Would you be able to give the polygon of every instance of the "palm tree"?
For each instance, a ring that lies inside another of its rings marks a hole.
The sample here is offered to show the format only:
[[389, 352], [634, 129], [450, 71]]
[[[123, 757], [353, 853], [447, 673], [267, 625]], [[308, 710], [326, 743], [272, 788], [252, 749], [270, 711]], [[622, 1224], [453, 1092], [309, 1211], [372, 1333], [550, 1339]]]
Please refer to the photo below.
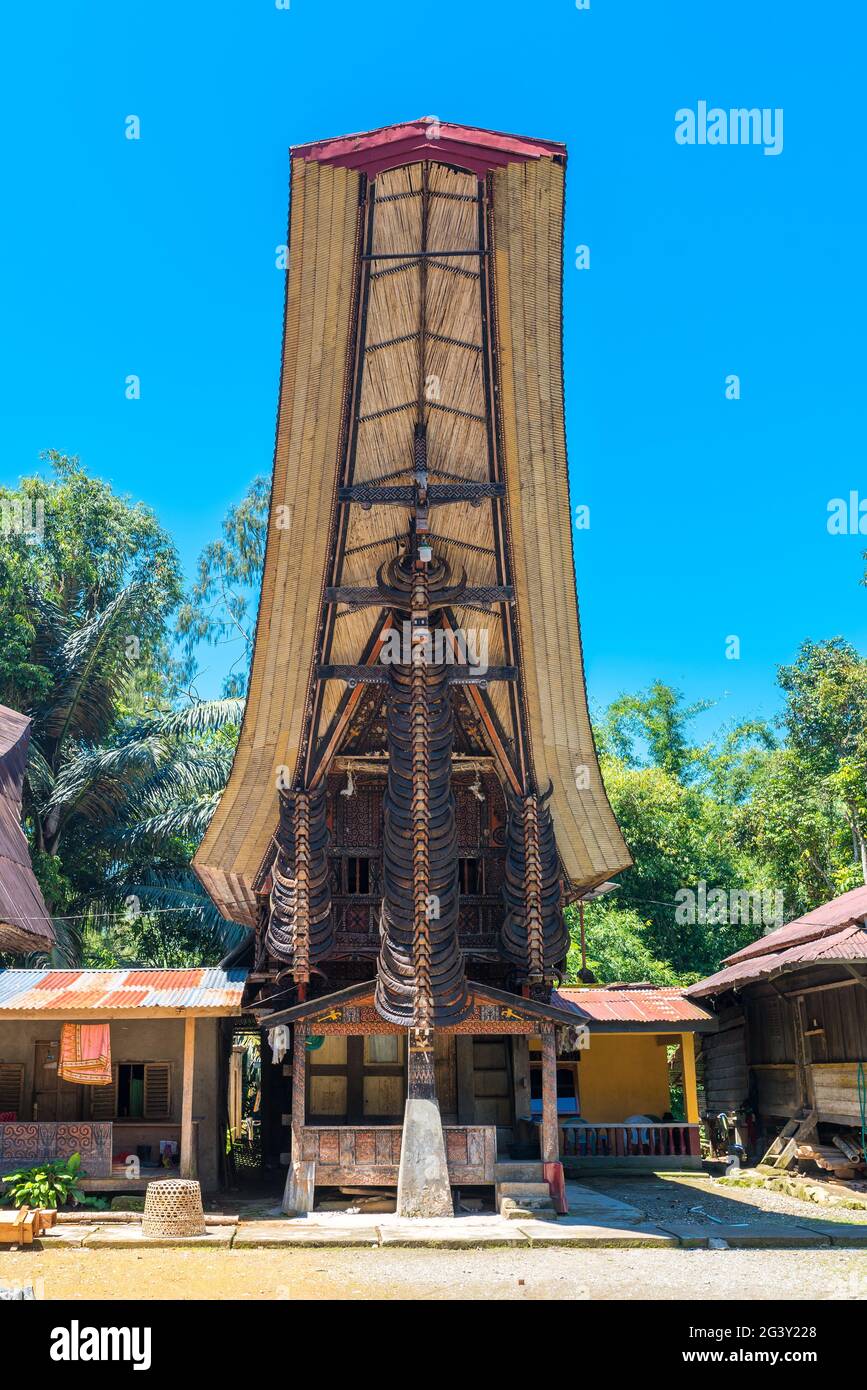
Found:
[[[144, 627], [151, 598], [148, 582], [138, 581], [123, 589], [95, 615], [71, 618], [67, 610], [39, 595], [32, 599], [37, 616], [34, 649], [39, 664], [51, 674], [50, 686], [29, 712], [33, 722], [29, 764], [24, 791], [24, 817], [32, 838], [35, 865], [58, 932], [57, 963], [80, 961], [89, 943], [141, 943], [143, 928], [150, 930], [150, 954], [183, 954], [185, 938], [189, 952], [213, 956], [238, 943], [246, 929], [221, 919], [189, 868], [191, 856], [206, 827], [228, 775], [244, 701], [238, 698], [194, 702], [183, 710], [145, 709], [135, 695], [141, 649], [135, 633]], [[154, 924], [172, 918], [172, 929], [159, 934]]]

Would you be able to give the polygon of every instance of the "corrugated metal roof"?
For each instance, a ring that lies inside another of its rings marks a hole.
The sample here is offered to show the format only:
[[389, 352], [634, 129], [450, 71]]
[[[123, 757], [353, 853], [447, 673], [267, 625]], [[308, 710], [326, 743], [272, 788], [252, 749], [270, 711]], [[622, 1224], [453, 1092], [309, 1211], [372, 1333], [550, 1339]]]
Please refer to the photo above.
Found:
[[779, 954], [777, 964], [781, 967], [804, 963], [867, 960], [867, 933], [859, 926], [851, 926], [827, 936], [804, 943], [798, 944]]
[[[761, 980], [785, 970], [809, 964], [833, 964], [837, 962], [867, 961], [867, 932], [859, 926], [847, 926], [843, 930], [826, 928], [821, 936], [799, 941], [785, 950], [778, 950], [744, 959], [737, 959], [713, 975], [689, 987], [687, 993], [693, 998], [705, 997]], [[781, 941], [780, 933], [772, 933], [776, 941]]]
[[679, 1024], [708, 1021], [708, 1012], [685, 998], [683, 990], [676, 988], [649, 988], [640, 986], [632, 988], [560, 988], [552, 997], [570, 1003], [598, 1023], [629, 1023], [660, 1024], [674, 1027]]
[[196, 1013], [208, 1012], [228, 1015], [239, 1013], [247, 971], [242, 968], [203, 967], [194, 969], [12, 970], [0, 971], [0, 1012], [30, 1013], [64, 1011], [73, 1015], [78, 1011], [135, 1009], [140, 1011], [174, 1009]]
[[842, 928], [867, 921], [867, 886], [861, 886], [839, 896], [760, 938], [726, 958], [726, 965], [757, 957], [836, 932]]
[[771, 952], [764, 957], [741, 961], [726, 967], [707, 978], [689, 986], [686, 992], [690, 998], [699, 998], [717, 994], [728, 989], [755, 982], [770, 975], [780, 958], [780, 953]]

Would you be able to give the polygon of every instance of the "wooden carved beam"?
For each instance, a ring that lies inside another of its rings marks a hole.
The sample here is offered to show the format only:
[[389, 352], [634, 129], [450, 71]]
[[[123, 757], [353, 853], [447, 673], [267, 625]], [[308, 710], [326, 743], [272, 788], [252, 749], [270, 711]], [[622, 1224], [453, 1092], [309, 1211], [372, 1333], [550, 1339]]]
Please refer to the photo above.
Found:
[[[460, 663], [443, 666], [446, 682], [452, 684], [477, 685], [483, 687], [492, 682], [512, 682], [517, 680], [518, 674], [516, 667], [475, 667]], [[322, 665], [317, 668], [317, 678], [323, 680], [342, 680], [352, 687], [359, 684], [371, 684], [388, 685], [390, 667], [386, 665]]]
[[[325, 589], [325, 601], [332, 604], [343, 604], [353, 607], [368, 607], [393, 601], [392, 597], [379, 586], [362, 587], [343, 586]], [[463, 605], [470, 603], [477, 604], [512, 602], [514, 598], [514, 586], [470, 586], [464, 585], [454, 595], [440, 601]]]
[[[362, 483], [338, 488], [338, 500], [343, 503], [349, 502], [356, 503], [367, 509], [375, 505], [387, 505], [412, 506], [416, 500], [416, 488], [414, 484], [387, 486]], [[468, 502], [474, 505], [480, 504], [484, 499], [493, 497], [500, 498], [505, 496], [505, 483], [468, 482], [449, 484], [430, 484], [427, 489], [426, 505], [440, 505], [459, 502]]]

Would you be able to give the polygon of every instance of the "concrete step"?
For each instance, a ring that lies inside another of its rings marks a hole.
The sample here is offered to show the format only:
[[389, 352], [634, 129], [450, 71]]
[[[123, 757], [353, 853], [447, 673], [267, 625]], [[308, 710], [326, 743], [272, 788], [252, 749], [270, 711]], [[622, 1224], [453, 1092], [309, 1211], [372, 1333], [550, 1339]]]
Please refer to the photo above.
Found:
[[496, 1184], [499, 1196], [508, 1196], [517, 1198], [532, 1197], [550, 1198], [550, 1191], [549, 1184], [543, 1181], [505, 1180]]

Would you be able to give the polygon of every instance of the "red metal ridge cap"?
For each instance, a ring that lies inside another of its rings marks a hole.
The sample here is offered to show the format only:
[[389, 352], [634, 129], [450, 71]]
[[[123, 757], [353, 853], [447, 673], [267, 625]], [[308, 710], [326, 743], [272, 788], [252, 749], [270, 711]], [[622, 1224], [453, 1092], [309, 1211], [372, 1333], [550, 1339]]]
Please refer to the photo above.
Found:
[[442, 122], [432, 116], [409, 122], [385, 127], [372, 131], [332, 138], [291, 147], [291, 157], [357, 169], [372, 177], [386, 170], [427, 158], [434, 158], [467, 170], [480, 176], [492, 169], [545, 156], [554, 156], [566, 161], [566, 146], [560, 143]]

